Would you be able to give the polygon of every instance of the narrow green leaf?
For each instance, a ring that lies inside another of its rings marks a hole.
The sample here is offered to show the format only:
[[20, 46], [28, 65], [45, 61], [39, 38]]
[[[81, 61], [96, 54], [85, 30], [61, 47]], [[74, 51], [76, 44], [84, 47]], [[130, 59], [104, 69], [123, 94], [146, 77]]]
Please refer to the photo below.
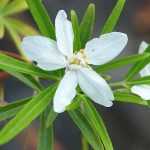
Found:
[[75, 98], [73, 102], [68, 106], [67, 105], [66, 110], [71, 110], [78, 109], [80, 105], [81, 101], [81, 99], [77, 98]]
[[0, 121], [2, 121], [10, 118], [16, 115], [17, 113], [18, 112], [22, 109], [25, 104], [29, 102], [31, 98], [27, 98], [29, 99], [19, 100], [12, 103], [8, 103], [8, 104], [4, 106], [0, 106]]
[[150, 76], [147, 76], [134, 80], [129, 81], [125, 82], [129, 85], [133, 85], [144, 84], [150, 84]]
[[[11, 18], [7, 18], [7, 20], [11, 26], [11, 28], [12, 26], [14, 30], [15, 28], [15, 31], [21, 35], [25, 36], [34, 35], [38, 34], [38, 32], [31, 26], [17, 19]], [[19, 28], [20, 27], [22, 28]]]
[[148, 101], [143, 100], [138, 96], [131, 93], [127, 91], [115, 91], [114, 93], [115, 99], [117, 102], [130, 103], [139, 105], [144, 106], [148, 106], [149, 108], [150, 105]]
[[44, 6], [41, 1], [42, 0], [26, 0], [27, 3], [34, 19], [38, 26], [38, 27], [43, 35], [44, 35], [53, 39], [55, 39], [55, 32], [54, 27], [50, 18], [48, 15], [48, 14]]
[[113, 150], [113, 148], [111, 140], [109, 136], [106, 128], [104, 124], [103, 120], [100, 115], [97, 111], [93, 104], [87, 99], [82, 95], [79, 95], [79, 98], [82, 99], [83, 103], [83, 107], [82, 111], [86, 118], [94, 129], [96, 135], [97, 134], [99, 136], [105, 148], [106, 149]]
[[40, 91], [42, 88], [41, 84], [33, 77], [29, 75], [19, 73], [11, 71], [6, 70], [8, 71], [7, 72], [18, 79], [24, 83], [28, 86], [37, 91]]
[[[23, 23], [24, 22], [19, 21], [16, 19], [7, 18], [6, 20], [6, 18], [2, 20], [6, 28], [6, 29], [10, 35], [10, 36], [15, 44], [21, 55], [21, 57], [22, 55], [25, 59], [26, 57], [23, 52], [20, 46], [21, 44], [21, 36], [24, 35], [24, 36], [29, 35], [33, 35], [38, 33], [32, 28], [32, 27], [28, 25]], [[20, 26], [21, 26], [21, 28], [17, 28]]]
[[17, 32], [9, 23], [9, 21], [8, 23], [6, 19], [4, 20], [4, 24], [6, 28], [6, 29], [10, 35], [10, 36], [18, 49], [21, 55], [23, 55], [23, 54], [20, 47], [21, 39], [21, 38]]
[[46, 121], [49, 110], [49, 106], [42, 114], [41, 117], [40, 122], [41, 120], [39, 135], [39, 139], [38, 146], [37, 150], [54, 150], [54, 139], [53, 135], [54, 137], [53, 125], [51, 125], [51, 126], [47, 128], [46, 125]]
[[100, 142], [97, 136], [95, 136], [95, 135], [92, 128], [89, 123], [83, 115], [79, 110], [72, 110], [68, 111], [69, 114], [72, 119], [77, 126], [80, 130], [81, 132], [88, 142], [92, 147], [95, 150], [104, 150], [103, 145], [101, 142], [101, 140]]
[[96, 68], [96, 71], [99, 72], [103, 72], [118, 68], [119, 68], [126, 65], [132, 64], [134, 63], [148, 58], [149, 60], [150, 55], [148, 54], [142, 54], [138, 55], [139, 54], [125, 57], [110, 61], [109, 63], [99, 66], [101, 67]]
[[149, 63], [150, 63], [150, 57], [146, 58], [143, 60], [136, 63], [134, 63], [136, 64], [132, 66], [134, 67], [131, 67], [131, 68], [125, 76], [125, 80], [128, 81], [129, 81], [136, 75]]
[[12, 73], [17, 72], [26, 74], [35, 76], [44, 78], [53, 79], [59, 79], [54, 75], [52, 75], [54, 74], [43, 70], [42, 70], [39, 68], [31, 64], [18, 60], [9, 56], [5, 55], [1, 53], [0, 54], [0, 69], [1, 69], [7, 72], [8, 70], [9, 72], [12, 71]]
[[9, 121], [7, 125], [0, 131], [0, 145], [4, 144], [8, 142], [18, 134], [24, 129], [35, 119], [39, 116], [48, 105], [52, 99], [51, 98], [52, 94], [53, 96], [54, 90], [56, 88], [52, 88], [52, 86], [49, 87], [41, 92], [37, 95], [29, 102], [25, 105], [23, 109], [16, 115], [16, 117]]
[[89, 5], [87, 9], [80, 25], [80, 34], [81, 44], [81, 48], [84, 48], [86, 43], [90, 38], [92, 33], [95, 21], [95, 5], [93, 4], [89, 4]]
[[5, 8], [3, 10], [2, 14], [6, 16], [7, 15], [12, 15], [23, 11], [27, 9], [28, 8], [26, 3], [25, 0], [14, 0], [10, 2], [5, 6]]
[[103, 34], [107, 33], [112, 32], [117, 24], [117, 23], [122, 12], [125, 4], [126, 0], [117, 0], [116, 6], [114, 8], [112, 12], [105, 23], [103, 28], [101, 32], [101, 34]]
[[59, 113], [54, 112], [53, 108], [51, 108], [53, 107], [49, 108], [49, 110], [46, 121], [46, 127], [49, 128], [53, 123], [56, 118], [57, 118], [58, 114]]
[[19, 52], [22, 57], [26, 58], [26, 57], [23, 52], [20, 46], [21, 44], [21, 38], [19, 34], [16, 30], [15, 28], [14, 30], [14, 28], [10, 23], [8, 20], [4, 19], [3, 19], [5, 27], [6, 27], [6, 29], [8, 32], [13, 41]]
[[71, 20], [73, 28], [74, 34], [74, 50], [76, 51], [80, 50], [81, 46], [80, 35], [80, 31], [78, 17], [75, 11], [73, 10], [71, 10]]
[[[144, 60], [140, 61], [139, 61], [136, 63], [134, 65], [128, 72], [125, 77], [126, 82], [127, 81], [130, 81], [135, 75], [141, 71], [141, 69], [143, 69], [149, 62], [150, 64], [150, 59], [149, 61], [150, 57], [146, 58]], [[144, 54], [150, 54], [150, 45], [145, 49]]]
[[3, 38], [5, 33], [5, 29], [4, 24], [0, 23], [0, 39], [2, 39]]

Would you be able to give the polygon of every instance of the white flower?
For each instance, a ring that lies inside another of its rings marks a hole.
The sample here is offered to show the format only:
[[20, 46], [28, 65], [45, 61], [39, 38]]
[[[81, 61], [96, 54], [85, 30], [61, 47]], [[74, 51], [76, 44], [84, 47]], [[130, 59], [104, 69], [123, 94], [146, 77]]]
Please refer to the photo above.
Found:
[[71, 22], [67, 18], [65, 11], [61, 10], [57, 13], [56, 20], [55, 19], [56, 37], [57, 41], [45, 37], [39, 36], [35, 36], [25, 37], [22, 43], [22, 47], [27, 57], [33, 61], [37, 61], [37, 66], [43, 69], [51, 71], [52, 70], [56, 70], [61, 68], [65, 68], [65, 74], [59, 85], [54, 97], [54, 111], [59, 113], [65, 111], [66, 106], [68, 106], [72, 101], [76, 94], [76, 88], [78, 84], [83, 92], [96, 103], [109, 107], [112, 106], [114, 98], [113, 93], [111, 89], [104, 79], [98, 74], [89, 66], [90, 64], [95, 65], [101, 65], [106, 63], [114, 58], [119, 55], [127, 43], [128, 39], [126, 35], [118, 32], [114, 32], [100, 36], [99, 38], [95, 38], [87, 42], [84, 49], [82, 49], [77, 53], [73, 53], [73, 44], [74, 36]]
[[[135, 85], [131, 88], [131, 92], [139, 96], [143, 99], [146, 100], [150, 100], [150, 85], [149, 85], [143, 84], [145, 85]], [[150, 64], [146, 65], [140, 72], [140, 76], [142, 77], [149, 76], [150, 74]], [[143, 41], [140, 46], [139, 49], [139, 53], [141, 54], [145, 51], [148, 46], [148, 45], [147, 43]]]

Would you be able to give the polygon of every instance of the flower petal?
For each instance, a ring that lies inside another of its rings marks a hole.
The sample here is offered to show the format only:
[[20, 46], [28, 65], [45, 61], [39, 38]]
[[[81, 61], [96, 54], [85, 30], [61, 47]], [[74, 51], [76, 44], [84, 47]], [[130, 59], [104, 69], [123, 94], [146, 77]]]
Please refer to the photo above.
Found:
[[111, 33], [105, 34], [101, 36], [99, 37], [101, 38], [95, 38], [91, 40], [86, 44], [85, 53], [87, 56], [89, 60], [89, 64], [97, 65], [101, 65], [106, 63], [110, 61], [114, 58], [119, 55], [126, 45], [128, 40], [127, 35], [123, 33], [117, 32], [113, 32]]
[[148, 46], [148, 42], [147, 44], [144, 40], [143, 43], [142, 41], [139, 47], [139, 54], [141, 54], [145, 51]]
[[38, 66], [43, 69], [46, 70], [54, 70], [62, 68], [66, 66], [66, 61], [64, 56], [58, 51], [56, 42], [46, 37], [40, 36], [29, 36], [24, 38], [22, 43], [21, 46], [24, 51], [25, 55], [32, 61], [36, 61], [37, 65]]
[[114, 99], [113, 93], [109, 86], [104, 79], [100, 76], [94, 71], [91, 69], [85, 68], [83, 68], [78, 71], [77, 72], [78, 76], [78, 80], [80, 87], [86, 95], [90, 98], [95, 102], [97, 103], [105, 106], [108, 107], [112, 106], [113, 103], [112, 102]]
[[66, 73], [64, 77], [61, 81], [59, 85], [57, 90], [56, 91], [54, 98], [54, 111], [58, 113], [60, 113], [65, 111], [65, 107], [69, 105], [75, 96], [76, 95], [77, 79], [76, 73], [73, 71], [70, 71], [66, 72]]
[[141, 76], [141, 77], [150, 76], [150, 64], [147, 65], [139, 72]]
[[[149, 64], [145, 66], [140, 72], [141, 77], [148, 76], [150, 75], [150, 64]], [[147, 43], [143, 41], [140, 45], [139, 50], [139, 54], [145, 53], [144, 52], [148, 46], [148, 44]]]
[[131, 88], [131, 92], [139, 96], [143, 99], [146, 100], [150, 100], [150, 85], [136, 85]]
[[57, 42], [58, 47], [61, 52], [66, 56], [70, 58], [73, 54], [73, 42], [74, 36], [71, 22], [67, 19], [67, 15], [65, 11], [64, 10], [60, 10], [57, 15], [55, 21], [56, 34]]

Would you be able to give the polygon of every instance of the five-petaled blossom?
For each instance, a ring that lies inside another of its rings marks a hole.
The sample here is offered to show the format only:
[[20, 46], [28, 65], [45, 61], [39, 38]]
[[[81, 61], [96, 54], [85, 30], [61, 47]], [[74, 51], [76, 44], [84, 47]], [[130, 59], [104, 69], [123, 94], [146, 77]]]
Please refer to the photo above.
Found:
[[76, 89], [78, 84], [83, 92], [91, 99], [95, 102], [102, 105], [108, 107], [112, 106], [114, 98], [112, 90], [104, 79], [92, 69], [89, 65], [101, 65], [106, 63], [114, 58], [119, 55], [127, 43], [128, 39], [126, 34], [118, 32], [114, 32], [102, 35], [98, 38], [95, 38], [87, 42], [84, 49], [82, 49], [75, 53], [73, 53], [73, 44], [74, 36], [71, 22], [67, 19], [67, 15], [64, 10], [60, 10], [57, 15], [55, 20], [55, 24], [56, 36], [57, 41], [55, 41], [46, 37], [40, 36], [33, 36], [25, 37], [21, 45], [23, 49], [26, 56], [31, 60], [37, 62], [37, 66], [45, 70], [50, 71], [65, 68], [65, 74], [58, 87], [54, 96], [53, 103], [54, 111], [59, 113], [64, 112], [66, 107], [70, 104], [76, 95]]
[[[143, 99], [146, 100], [150, 100], [150, 85], [146, 84], [141, 84], [143, 85], [136, 85], [132, 86], [131, 91], [133, 93], [139, 96]], [[140, 75], [141, 77], [150, 76], [150, 64], [146, 65], [140, 72]], [[139, 53], [141, 54], [147, 49], [148, 45], [146, 42], [142, 42], [139, 48]]]

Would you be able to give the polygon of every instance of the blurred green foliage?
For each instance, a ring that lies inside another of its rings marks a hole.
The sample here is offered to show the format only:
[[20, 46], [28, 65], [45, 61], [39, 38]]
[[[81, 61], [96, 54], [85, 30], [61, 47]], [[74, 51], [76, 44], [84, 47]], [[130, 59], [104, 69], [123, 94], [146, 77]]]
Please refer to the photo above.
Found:
[[25, 1], [26, 0], [1, 0], [0, 3], [0, 39], [4, 38], [5, 34], [6, 30], [7, 31], [14, 42], [16, 46], [22, 55], [23, 55], [20, 48], [21, 37], [29, 35], [32, 35], [37, 34], [37, 31], [30, 25], [26, 23], [20, 19], [19, 20], [16, 16], [25, 11], [29, 8], [28, 7]]

